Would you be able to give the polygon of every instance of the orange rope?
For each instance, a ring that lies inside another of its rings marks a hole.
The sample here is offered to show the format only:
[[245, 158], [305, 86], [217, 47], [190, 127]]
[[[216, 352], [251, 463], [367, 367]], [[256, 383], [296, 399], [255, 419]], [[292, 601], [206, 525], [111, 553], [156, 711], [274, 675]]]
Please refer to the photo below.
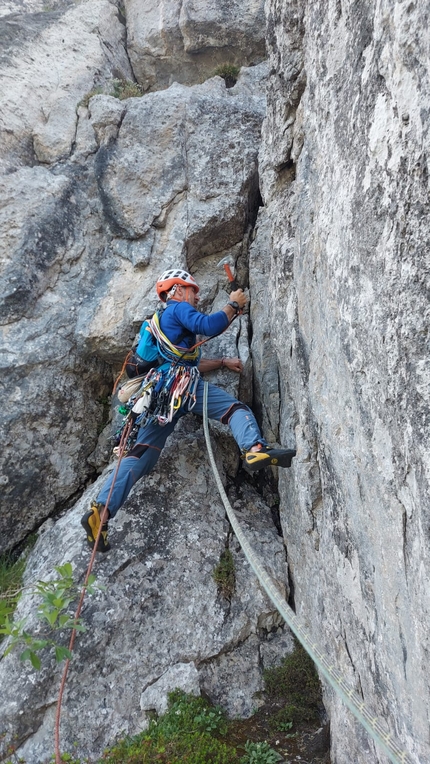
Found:
[[116, 391], [118, 385], [124, 373], [125, 369], [126, 366], [130, 358], [133, 354], [134, 353], [130, 350], [125, 359], [122, 367], [120, 372], [115, 381], [112, 393], [112, 395], [114, 395]]
[[[119, 455], [118, 460], [109, 494], [100, 519], [100, 524], [93, 550], [91, 556], [74, 619], [75, 626], [72, 630], [68, 648], [70, 652], [72, 652], [77, 632], [75, 627], [79, 619], [90, 575], [94, 564], [99, 538], [100, 538], [103, 524], [107, 518], [108, 508], [109, 503], [119, 468], [124, 452], [129, 434], [133, 424], [131, 418], [124, 430], [119, 446]], [[61, 706], [69, 667], [71, 659], [68, 658], [65, 663], [59, 691], [55, 721], [55, 764], [62, 764], [62, 760], [60, 750], [60, 726]]]

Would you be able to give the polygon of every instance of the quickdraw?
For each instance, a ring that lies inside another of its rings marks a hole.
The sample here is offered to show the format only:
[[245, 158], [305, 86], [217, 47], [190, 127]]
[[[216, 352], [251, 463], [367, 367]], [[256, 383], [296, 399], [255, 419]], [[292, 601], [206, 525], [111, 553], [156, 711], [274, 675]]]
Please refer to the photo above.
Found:
[[196, 402], [196, 392], [198, 383], [200, 378], [200, 374], [196, 366], [178, 365], [171, 365], [165, 374], [162, 386], [157, 393], [157, 397], [155, 409], [153, 413], [153, 420], [158, 422], [162, 426], [172, 421], [173, 417], [181, 408], [191, 412]]

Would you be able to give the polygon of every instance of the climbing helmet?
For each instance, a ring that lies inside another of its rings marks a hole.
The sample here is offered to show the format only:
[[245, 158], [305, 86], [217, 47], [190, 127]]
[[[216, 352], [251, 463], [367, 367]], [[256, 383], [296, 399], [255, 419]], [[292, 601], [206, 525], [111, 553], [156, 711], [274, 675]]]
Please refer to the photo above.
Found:
[[176, 269], [169, 269], [162, 273], [156, 283], [156, 289], [158, 297], [162, 302], [166, 301], [168, 293], [177, 285], [182, 285], [186, 287], [192, 286], [198, 293], [199, 287], [193, 276], [183, 269], [178, 268]]

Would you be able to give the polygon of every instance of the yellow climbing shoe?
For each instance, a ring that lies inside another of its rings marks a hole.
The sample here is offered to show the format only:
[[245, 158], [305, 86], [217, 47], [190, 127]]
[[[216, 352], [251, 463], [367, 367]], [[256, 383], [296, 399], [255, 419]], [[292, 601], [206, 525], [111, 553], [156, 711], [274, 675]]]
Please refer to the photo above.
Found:
[[[96, 502], [92, 502], [90, 510], [81, 519], [81, 525], [85, 528], [88, 543], [91, 549], [93, 549], [96, 542], [101, 520], [101, 516], [103, 512], [104, 505]], [[108, 541], [108, 522], [106, 521], [102, 524], [102, 528], [97, 546], [97, 551], [106, 552], [110, 549], [110, 545]]]
[[244, 460], [249, 471], [256, 471], [262, 468], [270, 466], [285, 467], [283, 468], [290, 467], [292, 459], [296, 455], [296, 451], [293, 449], [284, 449], [260, 444], [256, 444], [260, 447], [258, 451], [249, 451], [245, 453]]

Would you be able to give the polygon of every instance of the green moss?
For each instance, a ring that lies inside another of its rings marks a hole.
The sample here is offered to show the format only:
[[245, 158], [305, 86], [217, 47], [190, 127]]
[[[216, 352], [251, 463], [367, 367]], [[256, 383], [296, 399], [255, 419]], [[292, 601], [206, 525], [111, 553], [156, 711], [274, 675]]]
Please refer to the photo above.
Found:
[[285, 730], [291, 728], [292, 723], [299, 723], [315, 721], [319, 718], [319, 709], [322, 703], [320, 682], [313, 662], [300, 643], [296, 642], [295, 650], [283, 660], [279, 667], [266, 670], [264, 674], [266, 692], [269, 697], [283, 701], [283, 708], [272, 717], [271, 723], [272, 729]]
[[234, 593], [235, 589], [235, 570], [233, 557], [229, 549], [225, 549], [222, 553], [219, 562], [214, 569], [213, 574], [213, 578], [218, 588], [219, 593], [226, 598], [230, 600]]
[[103, 93], [103, 88], [101, 87], [96, 87], [87, 93], [81, 100], [78, 104], [78, 107], [82, 106], [83, 107], [88, 108], [89, 103], [90, 99], [96, 95], [104, 94]]

